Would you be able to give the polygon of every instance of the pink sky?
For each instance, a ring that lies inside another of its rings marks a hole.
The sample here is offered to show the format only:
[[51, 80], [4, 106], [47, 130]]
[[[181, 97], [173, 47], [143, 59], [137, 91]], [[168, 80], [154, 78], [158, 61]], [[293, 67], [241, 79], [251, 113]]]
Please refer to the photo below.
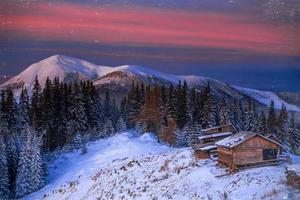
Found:
[[[0, 13], [4, 13], [0, 17], [1, 24], [0, 25], [0, 37], [31, 39], [37, 39], [55, 41], [72, 41], [90, 43], [96, 42], [109, 44], [113, 43], [144, 46], [160, 46], [189, 47], [207, 47], [238, 50], [243, 50], [261, 53], [267, 53], [289, 55], [300, 55], [299, 45], [300, 41], [298, 34], [300, 30], [299, 26], [290, 26], [286, 24], [273, 24], [269, 22], [260, 20], [258, 17], [250, 14], [229, 14], [200, 11], [182, 10], [163, 8], [154, 8], [143, 6], [125, 6], [99, 7], [69, 3], [52, 4], [39, 2], [26, 6], [15, 3], [7, 3], [0, 3]], [[1, 8], [10, 8], [11, 12], [4, 10], [1, 11]]]

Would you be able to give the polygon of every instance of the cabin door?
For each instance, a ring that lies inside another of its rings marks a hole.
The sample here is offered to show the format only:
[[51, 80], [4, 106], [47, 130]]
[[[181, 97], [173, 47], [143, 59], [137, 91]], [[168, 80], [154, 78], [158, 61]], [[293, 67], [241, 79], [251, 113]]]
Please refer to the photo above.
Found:
[[268, 160], [277, 159], [278, 149], [263, 149], [263, 160]]

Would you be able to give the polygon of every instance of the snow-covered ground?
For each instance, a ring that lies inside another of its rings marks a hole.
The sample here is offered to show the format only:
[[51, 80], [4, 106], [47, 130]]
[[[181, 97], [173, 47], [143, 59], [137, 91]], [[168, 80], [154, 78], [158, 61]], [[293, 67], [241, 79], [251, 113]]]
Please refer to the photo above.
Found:
[[81, 155], [81, 151], [60, 155], [51, 162], [49, 168], [49, 183], [43, 189], [24, 198], [29, 200], [34, 199], [53, 199], [57, 200], [68, 199], [160, 199], [222, 199], [227, 196], [231, 199], [236, 199], [240, 200], [249, 199], [300, 199], [300, 194], [285, 185], [286, 178], [284, 165], [279, 166], [250, 169], [231, 175], [220, 177], [216, 177], [226, 173], [226, 169], [219, 167], [215, 161], [209, 160], [205, 160], [199, 161], [194, 158], [192, 150], [188, 148], [176, 149], [165, 146], [157, 143], [154, 135], [148, 133], [138, 137], [130, 133], [126, 132], [112, 137], [88, 144], [88, 154]]

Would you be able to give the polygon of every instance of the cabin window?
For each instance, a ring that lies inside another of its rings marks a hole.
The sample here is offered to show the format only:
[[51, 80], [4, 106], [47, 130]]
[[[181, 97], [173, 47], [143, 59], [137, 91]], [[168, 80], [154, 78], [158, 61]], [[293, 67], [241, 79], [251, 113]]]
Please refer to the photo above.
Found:
[[263, 149], [263, 160], [268, 160], [277, 159], [278, 149]]
[[222, 128], [218, 128], [218, 132], [222, 132]]

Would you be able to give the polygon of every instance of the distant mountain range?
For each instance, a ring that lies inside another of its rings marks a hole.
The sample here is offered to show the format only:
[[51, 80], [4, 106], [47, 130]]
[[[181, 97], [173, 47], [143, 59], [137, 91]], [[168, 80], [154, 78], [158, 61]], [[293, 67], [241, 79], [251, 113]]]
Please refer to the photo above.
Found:
[[[19, 95], [22, 87], [28, 87], [29, 91], [33, 88], [33, 84], [36, 76], [38, 76], [39, 81], [43, 86], [48, 76], [51, 80], [58, 76], [61, 81], [70, 82], [78, 80], [92, 80], [101, 93], [107, 89], [109, 89], [114, 96], [121, 97], [127, 94], [131, 87], [132, 81], [139, 82], [139, 83], [143, 82], [147, 85], [165, 85], [176, 84], [180, 81], [186, 80], [189, 85], [200, 90], [209, 83], [215, 98], [219, 99], [224, 97], [230, 101], [237, 99], [245, 100], [249, 97], [253, 98], [257, 103], [263, 107], [268, 106], [272, 99], [275, 103], [275, 108], [279, 110], [284, 103], [288, 110], [300, 112], [300, 108], [296, 106], [298, 101], [291, 97], [291, 94], [281, 93], [278, 95], [273, 92], [255, 90], [255, 89], [244, 88], [231, 85], [218, 80], [200, 76], [190, 75], [181, 76], [168, 74], [163, 73], [139, 66], [131, 65], [125, 65], [117, 67], [100, 66], [83, 60], [61, 55], [54, 55], [30, 66], [22, 72], [9, 80], [0, 86], [0, 90], [11, 86], [17, 96]], [[292, 101], [295, 105], [291, 104]]]

